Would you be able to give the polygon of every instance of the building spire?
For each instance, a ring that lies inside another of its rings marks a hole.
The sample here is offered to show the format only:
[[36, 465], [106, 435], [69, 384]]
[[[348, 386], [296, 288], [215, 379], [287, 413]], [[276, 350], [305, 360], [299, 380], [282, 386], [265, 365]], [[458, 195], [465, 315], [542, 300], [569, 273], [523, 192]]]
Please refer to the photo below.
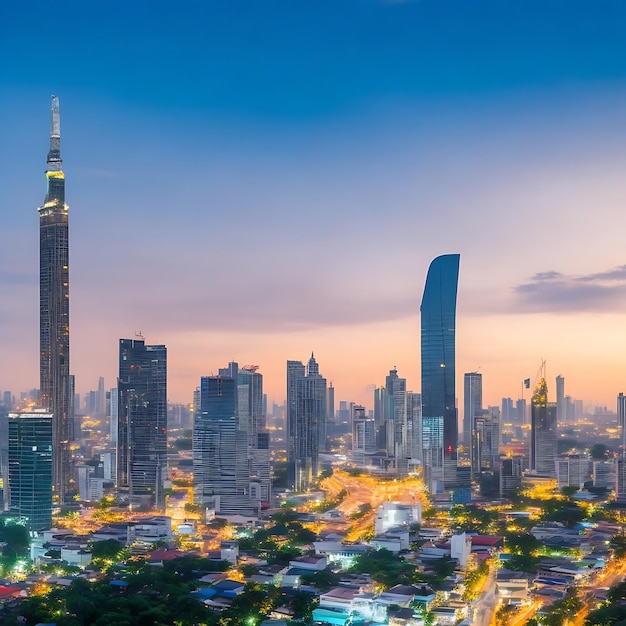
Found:
[[60, 119], [59, 98], [52, 94], [51, 101], [51, 118], [50, 141], [50, 149], [47, 158], [48, 171], [61, 171], [62, 167], [62, 161], [60, 151]]

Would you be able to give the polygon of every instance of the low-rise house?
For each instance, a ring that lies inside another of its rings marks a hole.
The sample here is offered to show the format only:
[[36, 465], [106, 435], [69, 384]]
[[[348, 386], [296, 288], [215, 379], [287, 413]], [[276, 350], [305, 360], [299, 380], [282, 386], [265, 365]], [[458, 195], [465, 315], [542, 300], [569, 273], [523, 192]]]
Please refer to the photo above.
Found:
[[310, 571], [311, 572], [320, 571], [326, 569], [327, 565], [327, 559], [323, 556], [303, 556], [290, 560], [289, 564], [290, 568], [297, 568]]
[[359, 594], [359, 590], [357, 589], [342, 587], [337, 587], [325, 593], [322, 593], [319, 598], [319, 604], [320, 608], [323, 608], [342, 611], [348, 613], [354, 608], [353, 606], [354, 598]]

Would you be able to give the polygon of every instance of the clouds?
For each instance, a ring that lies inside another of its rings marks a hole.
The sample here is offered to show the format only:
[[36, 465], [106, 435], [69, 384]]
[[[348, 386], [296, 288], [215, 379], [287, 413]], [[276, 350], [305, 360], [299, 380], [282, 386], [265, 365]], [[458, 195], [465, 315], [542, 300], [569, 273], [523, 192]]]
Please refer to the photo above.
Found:
[[541, 272], [534, 275], [528, 282], [517, 285], [514, 289], [515, 300], [513, 307], [514, 312], [550, 313], [607, 312], [626, 311], [626, 264], [606, 271], [581, 275], [569, 275], [554, 271]]

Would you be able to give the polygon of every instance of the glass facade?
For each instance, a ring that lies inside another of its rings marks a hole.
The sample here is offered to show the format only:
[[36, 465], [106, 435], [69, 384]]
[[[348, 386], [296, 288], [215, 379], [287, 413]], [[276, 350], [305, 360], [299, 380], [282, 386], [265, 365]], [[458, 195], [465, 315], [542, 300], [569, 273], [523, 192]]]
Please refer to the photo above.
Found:
[[309, 488], [318, 473], [318, 455], [320, 442], [325, 440], [326, 410], [326, 379], [320, 375], [318, 365], [312, 353], [306, 368], [301, 361], [287, 361], [287, 453], [289, 486], [297, 491], [303, 491]]
[[44, 410], [20, 413], [10, 413], [8, 419], [8, 446], [10, 509], [13, 514], [27, 518], [29, 530], [34, 531], [51, 528], [52, 524], [53, 446], [53, 414]]
[[543, 377], [536, 386], [534, 390], [531, 402], [531, 430], [530, 469], [539, 475], [556, 477], [557, 447], [557, 412], [556, 403], [548, 403], [547, 398], [548, 391], [546, 381]]
[[60, 502], [64, 502], [69, 481], [69, 442], [72, 438], [73, 406], [74, 389], [69, 364], [69, 260], [68, 237], [68, 207], [65, 201], [65, 182], [60, 151], [60, 118], [58, 97], [52, 96], [50, 150], [48, 154], [46, 175], [48, 187], [44, 205], [38, 209], [40, 221], [40, 381], [41, 405], [53, 414], [54, 450], [53, 464], [55, 493]]
[[438, 257], [432, 261], [428, 271], [421, 307], [421, 350], [422, 372], [422, 414], [424, 418], [443, 417], [443, 446], [444, 460], [456, 460], [458, 437], [457, 413], [455, 405], [455, 332], [456, 304], [460, 255], [452, 254]]
[[[232, 363], [229, 371], [230, 376], [210, 376], [201, 378], [199, 393], [199, 407], [195, 414], [193, 434], [194, 497], [195, 503], [223, 514], [254, 515], [258, 513], [258, 503], [253, 502], [250, 496], [250, 469], [248, 455], [248, 444], [247, 419], [240, 422], [238, 413], [239, 405], [238, 372], [236, 364]], [[269, 467], [267, 478], [269, 482]], [[269, 464], [269, 450], [267, 456]]]
[[127, 491], [130, 503], [163, 509], [164, 505], [163, 475], [166, 465], [167, 439], [167, 351], [165, 345], [145, 345], [144, 340], [130, 339], [121, 339], [119, 349], [118, 408], [118, 487], [122, 493]]

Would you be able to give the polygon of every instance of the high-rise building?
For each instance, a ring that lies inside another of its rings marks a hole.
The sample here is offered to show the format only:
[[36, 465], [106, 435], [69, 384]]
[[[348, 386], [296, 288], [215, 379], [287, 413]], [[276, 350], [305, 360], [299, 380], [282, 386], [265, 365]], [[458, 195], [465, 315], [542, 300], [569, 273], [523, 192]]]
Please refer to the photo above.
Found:
[[40, 405], [53, 414], [53, 481], [55, 497], [61, 502], [65, 502], [70, 478], [70, 443], [73, 427], [73, 380], [70, 375], [69, 318], [69, 262], [68, 239], [68, 206], [65, 202], [65, 183], [60, 150], [60, 117], [58, 97], [52, 95], [51, 115], [50, 150], [47, 157], [47, 192], [43, 206], [38, 209], [40, 221]]
[[36, 409], [28, 412], [10, 413], [8, 417], [8, 451], [10, 502], [11, 513], [28, 519], [28, 530], [35, 531], [52, 528], [52, 508], [54, 415], [44, 409]]
[[500, 463], [501, 468], [500, 473], [500, 497], [509, 497], [513, 496], [521, 485], [522, 481], [522, 475], [524, 464], [524, 460], [522, 456], [519, 455], [515, 456], [501, 456]]
[[267, 507], [271, 498], [270, 457], [269, 443], [270, 435], [266, 428], [266, 417], [265, 413], [266, 403], [263, 391], [263, 377], [255, 364], [239, 368], [237, 374], [238, 396], [238, 426], [240, 430], [246, 430], [248, 439], [247, 462], [249, 469], [249, 494], [251, 499], [257, 501], [259, 506]]
[[112, 447], [117, 447], [118, 431], [118, 405], [119, 397], [117, 388], [112, 388], [109, 392], [108, 414], [109, 420], [109, 439]]
[[165, 345], [146, 345], [144, 339], [120, 339], [119, 350], [118, 403], [117, 472], [118, 488], [122, 494], [128, 496], [130, 504], [160, 509], [164, 507], [163, 483], [167, 460], [167, 350]]
[[377, 448], [381, 450], [386, 450], [386, 422], [387, 400], [386, 388], [383, 385], [374, 389], [374, 415], [376, 434]]
[[432, 417], [422, 416], [422, 452], [424, 481], [426, 486], [432, 494], [442, 493], [444, 489], [444, 420], [442, 416]]
[[508, 424], [512, 424], [516, 421], [516, 412], [512, 398], [508, 397], [502, 397], [501, 410], [502, 422]]
[[200, 381], [197, 409], [195, 413], [193, 435], [194, 497], [194, 502], [213, 513], [252, 515], [258, 514], [258, 502], [254, 503], [250, 496], [250, 472], [248, 462], [248, 419], [239, 420], [238, 411], [239, 407], [238, 370], [236, 363], [231, 363], [228, 367], [218, 371], [231, 374], [202, 377]]
[[617, 398], [617, 415], [619, 427], [621, 428], [621, 443], [617, 461], [616, 499], [618, 503], [622, 504], [626, 503], [626, 395], [621, 391]]
[[327, 411], [326, 413], [327, 417], [327, 421], [334, 422], [335, 418], [335, 405], [334, 392], [335, 390], [332, 382], [330, 382], [327, 391]]
[[101, 418], [106, 415], [106, 401], [105, 386], [105, 382], [103, 377], [99, 377], [98, 388], [95, 398], [94, 407], [94, 413], [96, 417]]
[[398, 376], [397, 369], [394, 367], [386, 378], [385, 391], [385, 396], [387, 404], [385, 411], [386, 419], [386, 432], [385, 437], [387, 453], [388, 458], [394, 460], [396, 457], [396, 451], [397, 444], [402, 438], [401, 434], [404, 418], [404, 406], [405, 400], [404, 395], [406, 391], [406, 379]]
[[352, 413], [352, 460], [355, 465], [360, 466], [365, 466], [369, 464], [370, 455], [376, 451], [375, 430], [374, 418], [366, 415], [365, 407], [358, 405], [354, 405]]
[[546, 380], [543, 376], [535, 387], [531, 401], [531, 430], [530, 453], [530, 469], [537, 474], [556, 478], [557, 440], [556, 403], [551, 403], [547, 401], [548, 391]]
[[463, 428], [463, 436], [464, 444], [468, 449], [472, 444], [472, 433], [474, 429], [474, 421], [476, 417], [482, 414], [482, 374], [477, 372], [464, 373], [464, 405]]
[[318, 456], [320, 441], [325, 432], [326, 412], [326, 379], [321, 376], [317, 362], [312, 354], [306, 368], [301, 361], [287, 361], [287, 449], [288, 479], [290, 487], [298, 491], [306, 491], [317, 476], [318, 470]]
[[455, 331], [457, 291], [460, 257], [459, 253], [436, 257], [429, 266], [421, 307], [421, 366], [422, 388], [422, 419], [443, 417], [443, 431], [444, 481], [446, 487], [455, 484], [456, 478], [458, 431], [455, 386]]
[[557, 487], [560, 489], [567, 486], [573, 486], [579, 489], [583, 489], [585, 483], [592, 478], [593, 466], [591, 459], [587, 455], [581, 454], [566, 454], [557, 457]]
[[556, 401], [557, 421], [557, 425], [567, 421], [567, 417], [564, 388], [565, 380], [563, 376], [559, 374], [556, 378]]
[[480, 414], [475, 416], [472, 434], [471, 457], [471, 462], [472, 474], [476, 476], [485, 471], [495, 472], [499, 463], [500, 441], [501, 423], [499, 407], [491, 406], [485, 410], [481, 410]]

